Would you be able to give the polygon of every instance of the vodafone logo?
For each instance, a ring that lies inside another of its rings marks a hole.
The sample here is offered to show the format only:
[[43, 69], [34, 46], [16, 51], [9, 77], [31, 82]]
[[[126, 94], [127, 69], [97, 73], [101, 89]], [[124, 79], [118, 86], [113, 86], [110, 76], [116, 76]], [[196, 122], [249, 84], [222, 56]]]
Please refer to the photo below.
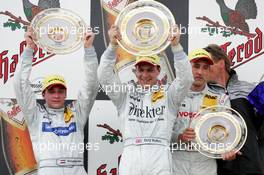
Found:
[[182, 111], [178, 113], [178, 117], [185, 117], [192, 118], [198, 113], [196, 112], [192, 112]]

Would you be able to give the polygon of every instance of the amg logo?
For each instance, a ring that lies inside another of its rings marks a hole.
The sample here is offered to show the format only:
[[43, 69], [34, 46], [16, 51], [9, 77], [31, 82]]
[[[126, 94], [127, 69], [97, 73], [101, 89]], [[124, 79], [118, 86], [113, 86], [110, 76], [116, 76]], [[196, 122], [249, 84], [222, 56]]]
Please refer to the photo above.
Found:
[[145, 109], [142, 109], [140, 108], [136, 105], [130, 102], [129, 111], [129, 115], [132, 116], [132, 115], [137, 117], [144, 118], [156, 118], [156, 117], [164, 114], [165, 106], [162, 106], [154, 108], [152, 106], [152, 108], [148, 106], [145, 106]]
[[217, 99], [217, 96], [212, 96], [207, 94], [206, 93], [205, 98], [212, 99]]

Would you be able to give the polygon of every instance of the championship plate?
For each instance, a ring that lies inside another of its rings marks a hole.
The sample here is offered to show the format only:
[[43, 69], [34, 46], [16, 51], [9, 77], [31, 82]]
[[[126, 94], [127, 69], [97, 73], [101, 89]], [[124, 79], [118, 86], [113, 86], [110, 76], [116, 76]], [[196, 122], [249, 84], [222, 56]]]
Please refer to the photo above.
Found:
[[86, 29], [86, 25], [84, 21], [75, 13], [69, 10], [60, 8], [51, 8], [42, 11], [35, 16], [31, 22], [31, 25], [34, 31], [35, 36], [34, 41], [38, 46], [49, 52], [57, 54], [65, 54], [73, 52], [80, 48], [82, 44], [83, 40], [83, 36]]
[[158, 2], [151, 0], [140, 0], [132, 3], [126, 6], [119, 14], [114, 24], [119, 27], [120, 32], [123, 38], [118, 42], [121, 47], [128, 52], [134, 55], [139, 56], [144, 56], [157, 54], [166, 49], [166, 48], [170, 43], [168, 39], [170, 32], [172, 26], [175, 25], [175, 21], [174, 17], [168, 8], [162, 4]]
[[246, 140], [247, 136], [247, 128], [244, 120], [240, 114], [236, 111], [231, 108], [224, 106], [213, 106], [204, 109], [197, 113], [194, 119], [192, 120], [191, 127], [195, 129], [196, 136], [195, 143], [195, 148], [202, 154], [208, 157], [213, 158], [222, 158], [221, 154], [223, 154], [232, 151], [236, 152], [240, 150], [244, 144]]

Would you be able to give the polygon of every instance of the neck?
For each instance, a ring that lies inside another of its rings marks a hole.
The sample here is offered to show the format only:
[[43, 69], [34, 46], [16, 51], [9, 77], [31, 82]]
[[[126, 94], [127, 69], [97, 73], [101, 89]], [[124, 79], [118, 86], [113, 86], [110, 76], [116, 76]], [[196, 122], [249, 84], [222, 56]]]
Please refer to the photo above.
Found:
[[228, 79], [229, 79], [229, 75], [226, 71], [222, 73], [221, 72], [221, 76], [218, 76], [218, 78], [216, 82], [217, 83], [224, 87], [228, 86], [227, 85]]
[[47, 108], [54, 110], [59, 110], [64, 108], [64, 106], [58, 107], [52, 107], [46, 103], [43, 105]]
[[203, 90], [205, 88], [205, 84], [204, 84], [200, 86], [198, 86], [194, 84], [192, 84], [191, 89], [191, 90], [195, 92], [199, 92]]

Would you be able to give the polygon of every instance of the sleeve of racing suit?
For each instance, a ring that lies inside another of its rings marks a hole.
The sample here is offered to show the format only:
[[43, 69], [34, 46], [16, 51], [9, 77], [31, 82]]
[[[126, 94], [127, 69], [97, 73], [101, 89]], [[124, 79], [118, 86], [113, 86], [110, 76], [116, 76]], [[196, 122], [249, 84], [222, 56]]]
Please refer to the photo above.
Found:
[[125, 97], [125, 92], [120, 91], [115, 92], [115, 91], [113, 88], [116, 86], [120, 86], [122, 85], [120, 80], [114, 68], [116, 60], [116, 47], [110, 44], [103, 54], [101, 58], [100, 63], [98, 70], [98, 75], [99, 81], [106, 94], [107, 94], [119, 111], [121, 109], [122, 105], [123, 103], [124, 105]]
[[98, 80], [97, 75], [98, 61], [94, 46], [90, 48], [85, 48], [84, 51], [84, 60], [83, 58], [84, 65], [84, 80], [80, 90], [79, 89], [77, 100], [77, 112], [79, 112], [78, 118], [81, 122], [81, 123], [85, 124], [87, 120], [97, 95], [99, 83]]
[[17, 65], [14, 77], [14, 89], [17, 101], [21, 108], [23, 112], [26, 121], [28, 125], [30, 125], [37, 120], [37, 118], [34, 114], [36, 109], [36, 98], [34, 93], [30, 85], [30, 83], [29, 78], [31, 73], [32, 67], [32, 61], [34, 49], [25, 48], [24, 52], [22, 54], [18, 64]]
[[180, 103], [181, 103], [190, 88], [193, 81], [193, 77], [192, 72], [191, 65], [187, 56], [184, 52], [180, 44], [176, 45], [178, 46], [172, 48], [172, 51], [174, 55], [174, 66], [176, 73], [176, 79], [173, 81], [168, 90], [168, 101], [169, 109], [175, 116], [176, 117]]
[[172, 143], [176, 143], [178, 142], [178, 138], [180, 134], [184, 131], [185, 128], [182, 127], [186, 127], [181, 123], [180, 122], [180, 121], [176, 115], [176, 118], [173, 128], [171, 141]]

